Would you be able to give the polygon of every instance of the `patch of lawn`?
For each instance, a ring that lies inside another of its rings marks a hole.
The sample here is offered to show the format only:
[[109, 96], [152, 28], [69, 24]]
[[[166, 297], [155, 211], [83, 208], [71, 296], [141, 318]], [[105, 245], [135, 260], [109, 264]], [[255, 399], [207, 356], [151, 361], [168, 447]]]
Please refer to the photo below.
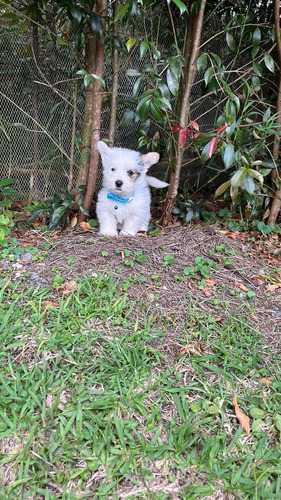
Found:
[[[152, 313], [139, 312], [138, 306], [129, 300], [123, 281], [108, 275], [95, 273], [92, 277], [78, 282], [78, 289], [64, 297], [52, 287], [39, 290], [25, 289], [23, 284], [6, 282], [1, 291], [0, 314], [1, 321], [0, 384], [0, 488], [1, 498], [91, 499], [110, 498], [169, 499], [171, 495], [183, 499], [204, 499], [217, 492], [225, 498], [262, 499], [280, 499], [281, 472], [280, 357], [273, 355], [263, 342], [261, 335], [248, 325], [247, 319], [237, 315], [223, 319], [190, 307], [186, 298], [187, 321], [182, 326], [182, 335], [172, 340], [179, 348], [172, 358], [165, 353], [170, 341], [167, 322], [159, 316], [154, 322]], [[232, 401], [236, 393], [241, 410], [251, 418], [251, 432], [248, 436], [239, 425]]]

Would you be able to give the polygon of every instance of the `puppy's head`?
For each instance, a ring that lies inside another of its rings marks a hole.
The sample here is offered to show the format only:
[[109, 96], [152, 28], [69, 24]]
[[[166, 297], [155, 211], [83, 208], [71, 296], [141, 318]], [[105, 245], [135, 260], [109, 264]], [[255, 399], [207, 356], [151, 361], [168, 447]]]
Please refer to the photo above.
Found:
[[132, 193], [135, 189], [135, 185], [140, 178], [140, 177], [145, 175], [150, 166], [158, 162], [160, 154], [152, 152], [144, 155], [132, 150], [121, 148], [109, 148], [104, 142], [100, 141], [97, 144], [97, 148], [101, 155], [102, 160], [104, 177], [103, 182], [104, 187], [121, 196]]

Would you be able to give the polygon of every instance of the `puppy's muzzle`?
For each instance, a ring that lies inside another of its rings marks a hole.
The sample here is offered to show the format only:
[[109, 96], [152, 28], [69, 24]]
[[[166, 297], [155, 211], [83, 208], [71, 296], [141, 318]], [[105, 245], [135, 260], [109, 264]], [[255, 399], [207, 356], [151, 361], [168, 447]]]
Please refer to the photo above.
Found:
[[123, 184], [123, 181], [119, 180], [117, 180], [116, 179], [115, 184], [117, 188], [121, 188]]

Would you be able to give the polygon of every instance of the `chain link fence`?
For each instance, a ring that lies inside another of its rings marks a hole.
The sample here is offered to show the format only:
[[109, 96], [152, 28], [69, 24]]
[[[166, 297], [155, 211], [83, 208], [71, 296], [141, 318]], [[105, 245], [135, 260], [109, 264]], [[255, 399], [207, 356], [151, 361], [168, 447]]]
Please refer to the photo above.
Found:
[[[19, 200], [44, 199], [52, 198], [55, 192], [65, 188], [71, 191], [75, 183], [79, 161], [79, 152], [84, 103], [84, 90], [81, 78], [77, 77], [77, 72], [83, 65], [78, 55], [66, 41], [55, 39], [49, 29], [41, 27], [37, 36], [32, 27], [26, 27], [20, 31], [20, 23], [15, 27], [3, 23], [0, 35], [0, 76], [1, 80], [0, 101], [0, 178], [14, 178]], [[119, 122], [132, 91], [136, 78], [127, 76], [125, 71], [129, 68], [139, 68], [146, 60], [140, 60], [138, 48], [127, 54], [121, 54], [119, 60], [117, 123]], [[210, 98], [198, 103], [201, 92], [200, 81], [193, 86], [192, 101], [197, 103], [191, 117], [195, 119], [201, 115], [199, 121], [201, 128], [207, 127], [213, 123], [214, 111], [207, 112], [215, 105]], [[101, 132], [101, 138], [108, 138], [111, 81], [112, 77], [109, 59], [106, 58], [104, 74], [108, 92], [104, 92]], [[137, 134], [138, 124], [133, 123], [121, 129], [117, 127], [115, 137], [115, 145], [135, 149], [138, 143]], [[174, 42], [172, 27], [165, 21], [160, 39], [164, 56], [163, 61]], [[153, 26], [149, 20], [144, 25], [144, 33]], [[153, 132], [158, 129], [154, 125]], [[98, 185], [101, 179], [99, 174]]]

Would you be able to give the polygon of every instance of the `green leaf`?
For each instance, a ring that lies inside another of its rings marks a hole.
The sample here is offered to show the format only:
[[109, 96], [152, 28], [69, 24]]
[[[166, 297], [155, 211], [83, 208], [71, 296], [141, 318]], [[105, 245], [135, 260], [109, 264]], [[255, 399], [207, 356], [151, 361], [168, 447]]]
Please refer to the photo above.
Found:
[[209, 54], [213, 57], [212, 58], [215, 62], [218, 68], [221, 68], [222, 64], [221, 58], [216, 54], [215, 53], [211, 53]]
[[232, 101], [234, 101], [237, 109], [238, 112], [240, 108], [240, 102], [238, 96], [235, 95], [232, 91], [229, 85], [223, 79], [221, 82], [226, 92]]
[[170, 101], [167, 99], [163, 97], [164, 98], [154, 99], [155, 104], [161, 109], [165, 111], [169, 110], [172, 111], [172, 107]]
[[151, 100], [151, 96], [149, 95], [150, 96], [146, 96], [140, 100], [137, 107], [137, 111], [139, 115], [142, 120], [146, 119], [148, 117], [149, 107], [149, 101]]
[[257, 45], [253, 47], [251, 51], [251, 55], [253, 59], [254, 59], [259, 51], [259, 46]]
[[236, 46], [235, 41], [232, 35], [228, 31], [226, 34], [226, 40], [227, 44], [231, 51], [235, 51], [236, 50]]
[[208, 88], [213, 92], [215, 93], [213, 94], [217, 94], [218, 88], [219, 90], [219, 85], [217, 79], [214, 77], [212, 77], [208, 85]]
[[147, 51], [149, 46], [149, 45], [148, 41], [145, 40], [141, 42], [140, 47], [140, 59], [142, 59]]
[[[7, 186], [8, 187], [4, 187], [0, 189], [1, 192], [2, 190], [2, 194], [6, 197], [10, 197], [13, 196], [17, 194], [17, 191], [14, 189]], [[6, 201], [4, 200], [3, 200], [4, 202]]]
[[78, 71], [75, 73], [78, 75], [84, 76], [88, 74], [86, 70], [84, 69], [82, 69]]
[[232, 199], [233, 202], [235, 202], [237, 198], [238, 194], [238, 190], [237, 188], [233, 188], [231, 184], [230, 187], [230, 195]]
[[253, 169], [249, 169], [248, 171], [250, 175], [259, 181], [261, 185], [263, 185], [263, 181], [264, 181], [263, 175], [259, 172]]
[[252, 79], [252, 83], [253, 89], [255, 92], [259, 92], [261, 88], [260, 78], [259, 80], [258, 76], [253, 76]]
[[261, 31], [259, 27], [257, 27], [253, 33], [253, 37], [252, 38], [253, 44], [254, 46], [259, 45], [261, 38]]
[[105, 88], [106, 85], [104, 79], [98, 75], [94, 74], [91, 74], [92, 77], [98, 81], [99, 81], [103, 88]]
[[245, 190], [251, 195], [254, 193], [255, 188], [255, 184], [253, 179], [250, 175], [246, 175], [244, 179], [244, 181], [243, 185]]
[[265, 53], [264, 57], [264, 61], [267, 68], [273, 73], [275, 72], [274, 61], [270, 54], [266, 53]]
[[[173, 3], [178, 7], [180, 11], [180, 15], [184, 14], [183, 13], [188, 11], [187, 6], [180, 0], [172, 0]], [[170, 4], [171, 0], [167, 0], [167, 3]]]
[[206, 70], [207, 66], [208, 58], [206, 53], [203, 53], [198, 57], [197, 62], [197, 68], [198, 72], [202, 72]]
[[262, 76], [262, 68], [258, 63], [254, 61], [253, 64], [253, 70], [258, 76]]
[[235, 159], [235, 150], [233, 144], [229, 143], [228, 143], [225, 148], [222, 156], [225, 167], [228, 168], [232, 165]]
[[221, 196], [228, 188], [230, 186], [231, 182], [230, 180], [228, 181], [227, 181], [220, 185], [217, 189], [215, 193], [215, 197]]
[[120, 128], [124, 128], [124, 127], [128, 126], [129, 123], [133, 121], [135, 117], [135, 113], [133, 109], [131, 108], [129, 108], [125, 110], [120, 120], [119, 125]]
[[132, 95], [135, 97], [137, 96], [139, 92], [144, 80], [143, 77], [140, 77], [135, 83], [133, 89]]
[[114, 20], [114, 22], [116, 22], [124, 18], [127, 13], [129, 7], [129, 3], [126, 3], [122, 5], [121, 4], [118, 10], [117, 14]]
[[170, 94], [169, 90], [167, 86], [163, 81], [159, 81], [158, 84], [158, 89], [160, 89], [161, 93], [161, 95], [164, 99], [169, 100], [170, 98]]
[[1, 180], [0, 181], [0, 187], [3, 187], [8, 186], [14, 183], [15, 181], [15, 180], [10, 178], [6, 178]]
[[60, 206], [54, 211], [51, 218], [51, 222], [49, 224], [49, 229], [53, 229], [59, 225], [62, 221], [64, 215], [67, 209], [67, 207], [65, 206]]
[[90, 216], [90, 215], [87, 209], [82, 205], [80, 205], [79, 208], [80, 211], [84, 214], [88, 216]]
[[174, 73], [175, 76], [179, 77], [181, 73], [181, 69], [184, 64], [184, 60], [182, 56], [170, 56], [172, 57], [168, 58], [169, 66], [170, 70]]
[[210, 81], [213, 75], [213, 69], [214, 68], [210, 67], [205, 71], [204, 76], [205, 85], [208, 86], [208, 84]]
[[162, 122], [164, 121], [164, 116], [159, 108], [155, 102], [156, 101], [151, 101], [150, 104], [150, 109], [152, 114], [157, 121]]
[[257, 407], [252, 407], [250, 410], [250, 415], [255, 419], [262, 419], [266, 416], [265, 411]]
[[144, 64], [142, 68], [142, 72], [150, 73], [154, 76], [155, 75], [155, 71], [153, 67], [149, 64]]
[[173, 72], [171, 68], [168, 68], [166, 78], [167, 76], [167, 84], [169, 89], [173, 96], [177, 96], [179, 84], [178, 76]]
[[[116, 35], [113, 38], [113, 44], [114, 48], [118, 50], [122, 50], [123, 44], [123, 43], [120, 37]], [[104, 42], [105, 44], [105, 41]]]
[[237, 188], [241, 187], [241, 186], [246, 175], [246, 172], [244, 168], [242, 168], [235, 172], [231, 179], [231, 185], [232, 189], [236, 190]]
[[159, 51], [154, 43], [155, 42], [150, 42], [150, 46], [152, 50], [152, 51], [157, 58], [159, 59], [161, 56], [161, 52]]
[[87, 87], [91, 82], [91, 76], [90, 74], [86, 74], [84, 78], [84, 85], [86, 89]]
[[78, 24], [80, 24], [82, 20], [82, 12], [79, 8], [75, 7], [71, 4], [67, 7], [69, 7], [69, 11], [70, 17], [72, 20]]
[[126, 43], [126, 46], [129, 53], [130, 51], [135, 44], [136, 43], [136, 39], [134, 38], [129, 38]]
[[194, 217], [194, 213], [192, 209], [191, 208], [189, 209], [188, 210], [185, 217], [185, 222], [190, 222]]
[[271, 115], [271, 109], [272, 108], [268, 107], [263, 116], [263, 123], [266, 123], [270, 117]]
[[243, 84], [243, 96], [247, 99], [249, 97], [250, 93], [250, 88], [249, 84], [245, 81]]
[[263, 161], [262, 164], [263, 167], [271, 169], [276, 168], [277, 164], [280, 168], [280, 162], [278, 162], [267, 160], [268, 161]]
[[209, 150], [210, 142], [208, 142], [204, 147], [201, 154], [200, 160], [202, 163], [206, 161], [210, 158], [209, 154]]
[[103, 27], [101, 19], [96, 13], [92, 12], [91, 11], [89, 18], [89, 22], [92, 32], [99, 36], [101, 36], [103, 32]]
[[231, 124], [236, 120], [236, 110], [234, 105], [232, 101], [230, 100], [229, 99], [226, 103], [225, 108], [225, 119], [226, 123]]

